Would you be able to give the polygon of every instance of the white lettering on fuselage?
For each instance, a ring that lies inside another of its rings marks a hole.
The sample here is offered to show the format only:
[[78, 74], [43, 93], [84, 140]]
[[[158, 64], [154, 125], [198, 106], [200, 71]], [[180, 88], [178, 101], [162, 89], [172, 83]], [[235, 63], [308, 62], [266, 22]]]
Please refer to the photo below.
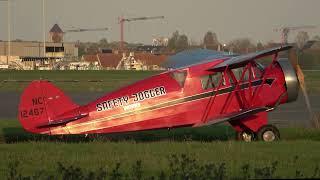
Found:
[[164, 95], [166, 94], [165, 88], [162, 86], [163, 87], [158, 87], [151, 89], [146, 90], [138, 92], [139, 93], [135, 93], [131, 96], [135, 99], [132, 100], [135, 102], [139, 101], [143, 101], [143, 100], [152, 98]]
[[145, 90], [132, 94], [131, 96], [133, 100], [133, 104], [128, 105], [129, 103], [129, 96], [125, 96], [109, 100], [107, 100], [97, 104], [96, 107], [96, 108], [98, 112], [103, 111], [110, 110], [117, 107], [121, 107], [124, 106], [124, 108], [123, 108], [125, 111], [133, 109], [138, 108], [140, 107], [140, 103], [137, 103], [148, 99], [157, 97], [162, 96], [166, 94], [166, 91], [164, 87], [162, 86], [160, 87], [156, 87], [151, 89]]
[[123, 106], [128, 104], [129, 97], [128, 96], [124, 96], [122, 97], [121, 97], [105, 101], [102, 102], [97, 104], [96, 107], [98, 112], [100, 111], [104, 111], [109, 110], [114, 108]]

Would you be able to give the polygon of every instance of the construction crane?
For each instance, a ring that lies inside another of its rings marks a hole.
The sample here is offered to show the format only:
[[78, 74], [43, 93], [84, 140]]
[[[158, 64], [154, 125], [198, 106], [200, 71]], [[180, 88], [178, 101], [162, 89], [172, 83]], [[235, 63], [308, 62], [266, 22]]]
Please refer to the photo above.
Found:
[[82, 28], [70, 27], [73, 29], [69, 29], [64, 31], [60, 28], [58, 24], [54, 24], [50, 31], [49, 32], [50, 40], [53, 42], [59, 43], [64, 41], [65, 38], [63, 37], [67, 34], [77, 32], [95, 31], [106, 31], [109, 29], [105, 27], [103, 28]]
[[[105, 27], [106, 28], [74, 28], [73, 26], [73, 29], [70, 29], [63, 31], [63, 35], [70, 33], [86, 32], [89, 31], [106, 31], [109, 29]], [[64, 39], [62, 36], [61, 39]]]
[[150, 17], [143, 17], [131, 18], [127, 18], [119, 17], [120, 31], [120, 50], [123, 50], [124, 48], [124, 22], [130, 22], [134, 21], [147, 20], [160, 19], [164, 19], [164, 16], [154, 16]]
[[290, 32], [295, 30], [310, 29], [316, 28], [318, 26], [307, 25], [305, 26], [300, 26], [290, 27], [286, 27], [278, 28], [274, 29], [274, 31], [279, 32], [281, 32], [282, 43], [284, 44], [288, 44], [288, 36]]
[[74, 28], [76, 29], [71, 29], [64, 31], [64, 33], [75, 32], [79, 32], [94, 31], [106, 31], [109, 29], [107, 28], [94, 28], [90, 29], [78, 28]]

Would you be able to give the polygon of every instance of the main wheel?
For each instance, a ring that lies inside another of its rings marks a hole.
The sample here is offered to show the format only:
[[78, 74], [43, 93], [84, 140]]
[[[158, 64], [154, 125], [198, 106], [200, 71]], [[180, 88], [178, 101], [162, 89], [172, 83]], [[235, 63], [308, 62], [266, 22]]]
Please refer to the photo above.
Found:
[[257, 134], [257, 140], [268, 142], [271, 142], [276, 141], [280, 139], [280, 133], [279, 131], [275, 126], [271, 125], [266, 125], [262, 126], [258, 131]]
[[236, 137], [237, 140], [242, 141], [249, 142], [254, 141], [254, 133], [249, 131], [240, 131], [242, 132], [237, 132]]

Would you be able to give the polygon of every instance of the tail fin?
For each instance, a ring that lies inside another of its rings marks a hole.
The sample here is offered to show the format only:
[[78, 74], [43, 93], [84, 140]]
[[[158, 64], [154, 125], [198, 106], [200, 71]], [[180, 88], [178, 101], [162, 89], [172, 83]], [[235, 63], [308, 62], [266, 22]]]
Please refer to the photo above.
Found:
[[44, 126], [44, 128], [38, 128], [44, 125], [48, 125], [57, 119], [58, 116], [62, 114], [78, 107], [80, 107], [71, 101], [63, 92], [48, 81], [32, 81], [26, 88], [20, 98], [19, 111], [18, 117], [21, 123], [25, 130], [35, 133], [42, 133], [50, 131], [49, 126]]

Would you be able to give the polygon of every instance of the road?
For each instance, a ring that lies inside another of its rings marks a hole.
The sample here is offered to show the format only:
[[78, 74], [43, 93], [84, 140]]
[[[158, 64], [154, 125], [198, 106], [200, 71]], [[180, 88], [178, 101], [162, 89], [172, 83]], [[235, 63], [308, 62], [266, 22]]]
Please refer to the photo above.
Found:
[[[301, 93], [300, 94], [297, 101], [292, 103], [284, 104], [274, 111], [269, 113], [269, 117], [270, 121], [280, 126], [288, 126], [286, 125], [295, 126], [310, 126], [310, 117], [306, 107], [304, 99]], [[17, 111], [20, 95], [19, 93], [9, 92], [0, 92], [0, 119], [16, 119]], [[87, 93], [70, 93], [68, 94], [73, 100], [75, 102], [82, 105], [94, 100], [103, 95], [103, 93], [94, 93], [91, 92]], [[320, 113], [320, 95], [310, 95], [310, 99], [313, 111]]]

